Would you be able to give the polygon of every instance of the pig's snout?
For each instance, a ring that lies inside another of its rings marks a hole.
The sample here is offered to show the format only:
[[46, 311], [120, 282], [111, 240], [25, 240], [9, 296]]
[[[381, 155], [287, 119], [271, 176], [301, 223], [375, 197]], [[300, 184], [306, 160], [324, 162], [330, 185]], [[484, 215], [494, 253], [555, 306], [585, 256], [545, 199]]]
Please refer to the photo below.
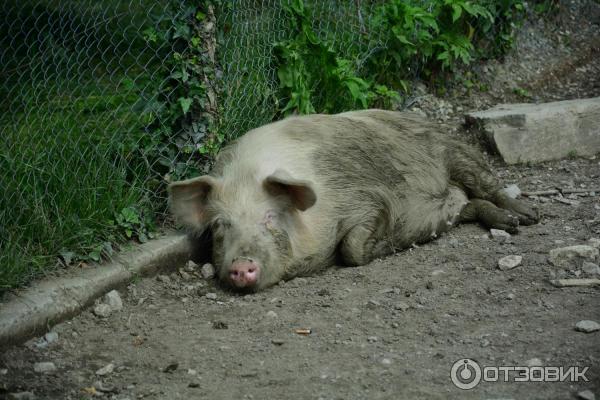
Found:
[[235, 286], [239, 288], [250, 288], [256, 285], [260, 272], [260, 267], [254, 260], [243, 258], [245, 259], [235, 259], [229, 269], [229, 281]]

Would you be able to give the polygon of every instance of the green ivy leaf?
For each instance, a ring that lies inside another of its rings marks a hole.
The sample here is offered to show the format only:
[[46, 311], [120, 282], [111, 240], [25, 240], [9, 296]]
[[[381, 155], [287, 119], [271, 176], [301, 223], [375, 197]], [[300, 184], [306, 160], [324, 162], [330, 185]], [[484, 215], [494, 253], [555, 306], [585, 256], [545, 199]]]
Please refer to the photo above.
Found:
[[193, 100], [192, 98], [188, 98], [180, 97], [178, 100], [179, 103], [183, 112], [183, 114], [187, 114], [191, 107]]

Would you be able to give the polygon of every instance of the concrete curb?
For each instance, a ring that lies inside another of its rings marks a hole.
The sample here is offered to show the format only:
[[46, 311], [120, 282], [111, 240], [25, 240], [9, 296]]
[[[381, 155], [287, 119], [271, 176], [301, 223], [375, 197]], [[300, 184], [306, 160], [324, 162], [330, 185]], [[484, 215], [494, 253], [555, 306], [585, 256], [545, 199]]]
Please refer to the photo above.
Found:
[[78, 275], [44, 280], [36, 283], [5, 303], [0, 305], [0, 347], [17, 344], [44, 333], [52, 326], [76, 315], [93, 303], [95, 299], [113, 289], [124, 286], [134, 277], [154, 274], [158, 271], [184, 264], [192, 255], [192, 245], [186, 235], [172, 235], [140, 245], [132, 250], [116, 256], [111, 263], [83, 270]]

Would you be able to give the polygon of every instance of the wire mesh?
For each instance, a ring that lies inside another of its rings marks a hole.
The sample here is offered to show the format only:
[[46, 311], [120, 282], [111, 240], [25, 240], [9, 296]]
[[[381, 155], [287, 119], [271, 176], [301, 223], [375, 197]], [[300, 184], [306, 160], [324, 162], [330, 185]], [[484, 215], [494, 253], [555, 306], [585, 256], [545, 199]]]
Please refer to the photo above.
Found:
[[[20, 285], [55, 264], [58, 255], [73, 249], [84, 253], [113, 240], [115, 213], [132, 206], [160, 213], [165, 211], [164, 177], [179, 158], [190, 159], [190, 153], [173, 153], [166, 162], [153, 154], [171, 143], [155, 143], [156, 126], [169, 125], [173, 121], [149, 120], [146, 109], [157, 97], [171, 90], [169, 63], [177, 49], [167, 41], [151, 46], [144, 34], [151, 28], [156, 30], [191, 6], [184, 0], [4, 0], [0, 8], [0, 290]], [[283, 8], [290, 0], [246, 0], [221, 3], [217, 10], [217, 56], [221, 71], [217, 75], [219, 113], [216, 129], [228, 140], [272, 120], [279, 109], [277, 68], [274, 64], [274, 45], [294, 35], [293, 22]], [[343, 57], [351, 59], [359, 72], [365, 59], [383, 45], [383, 33], [370, 31], [368, 22], [378, 2], [363, 0], [307, 0], [314, 31]], [[177, 143], [176, 149], [184, 149], [189, 138], [174, 131], [168, 140]]]

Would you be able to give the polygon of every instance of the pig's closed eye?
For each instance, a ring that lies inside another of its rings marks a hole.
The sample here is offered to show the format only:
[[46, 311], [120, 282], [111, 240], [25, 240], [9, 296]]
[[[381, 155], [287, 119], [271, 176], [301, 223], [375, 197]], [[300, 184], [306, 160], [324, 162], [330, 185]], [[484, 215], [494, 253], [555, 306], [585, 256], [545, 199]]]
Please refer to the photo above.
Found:
[[213, 223], [213, 227], [216, 229], [226, 229], [231, 227], [231, 222], [223, 218], [216, 218]]
[[271, 210], [270, 210], [266, 212], [264, 218], [264, 223], [268, 224], [274, 222], [277, 218], [277, 214], [275, 211]]

